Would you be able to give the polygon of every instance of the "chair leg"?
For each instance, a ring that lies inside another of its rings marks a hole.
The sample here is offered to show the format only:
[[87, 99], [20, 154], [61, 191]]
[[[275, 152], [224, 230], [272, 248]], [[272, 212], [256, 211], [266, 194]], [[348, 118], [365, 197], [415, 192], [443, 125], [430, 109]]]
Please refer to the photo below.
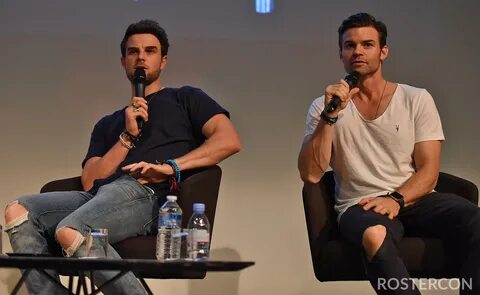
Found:
[[127, 273], [129, 271], [122, 271], [116, 275], [111, 279], [106, 282], [102, 285], [98, 287], [94, 292], [92, 289], [92, 293], [89, 295], [92, 295], [100, 293], [105, 287], [107, 285], [114, 282]]
[[142, 284], [148, 295], [153, 295], [153, 293], [146, 282], [145, 282], [144, 278], [139, 278], [139, 279]]
[[94, 279], [94, 274], [93, 276], [94, 271], [90, 271], [90, 282], [91, 292], [94, 292], [95, 288]]
[[80, 294], [81, 288], [81, 277], [80, 274], [77, 278], [77, 285], [75, 294], [78, 294], [76, 295]]
[[30, 273], [31, 269], [26, 269], [22, 274], [21, 278], [19, 280], [12, 291], [11, 295], [16, 295], [18, 292], [21, 286], [24, 282], [29, 273]]
[[74, 277], [71, 275], [69, 275], [68, 282], [68, 290], [70, 294], [73, 294], [73, 285]]
[[83, 294], [87, 295], [88, 294], [88, 290], [86, 282], [86, 277], [84, 272], [82, 271], [83, 272], [79, 272], [79, 279], [81, 276], [81, 287], [83, 291]]
[[37, 271], [41, 273], [45, 276], [52, 282], [54, 283], [61, 288], [65, 290], [67, 290], [67, 289], [62, 283], [55, 279], [55, 277], [54, 277], [48, 273], [43, 269], [37, 269]]

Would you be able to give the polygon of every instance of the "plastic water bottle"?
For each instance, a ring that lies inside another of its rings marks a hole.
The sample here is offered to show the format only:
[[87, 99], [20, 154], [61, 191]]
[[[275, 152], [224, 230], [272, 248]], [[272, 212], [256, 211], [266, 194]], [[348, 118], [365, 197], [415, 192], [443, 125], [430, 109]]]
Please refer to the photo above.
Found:
[[158, 227], [158, 231], [156, 249], [156, 255], [157, 259], [163, 261], [181, 259], [181, 233], [182, 211], [176, 200], [177, 200], [177, 196], [169, 195], [166, 202], [162, 206], [159, 211]]
[[207, 217], [205, 214], [205, 204], [201, 203], [193, 203], [193, 213], [188, 223], [187, 227], [189, 230], [189, 234], [187, 246], [189, 259], [199, 261], [208, 260], [209, 255], [210, 233], [210, 225]]

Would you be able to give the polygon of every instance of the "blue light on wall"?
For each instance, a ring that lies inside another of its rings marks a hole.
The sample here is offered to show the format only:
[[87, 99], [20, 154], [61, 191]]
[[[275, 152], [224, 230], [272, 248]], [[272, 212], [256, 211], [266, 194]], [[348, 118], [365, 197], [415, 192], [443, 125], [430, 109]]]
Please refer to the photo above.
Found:
[[272, 12], [274, 7], [274, 0], [256, 0], [256, 12], [260, 14], [267, 14]]

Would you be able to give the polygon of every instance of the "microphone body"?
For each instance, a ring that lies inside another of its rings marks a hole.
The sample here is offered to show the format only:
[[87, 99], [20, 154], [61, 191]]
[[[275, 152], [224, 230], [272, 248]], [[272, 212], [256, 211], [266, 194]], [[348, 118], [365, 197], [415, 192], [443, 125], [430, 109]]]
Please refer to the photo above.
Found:
[[[140, 97], [144, 98], [145, 97], [145, 93], [146, 75], [145, 70], [142, 68], [138, 68], [135, 70], [134, 77], [134, 92], [136, 97]], [[138, 128], [142, 129], [144, 121], [141, 117], [137, 117], [136, 119]]]
[[[360, 76], [359, 72], [354, 71], [350, 73], [343, 79], [347, 82], [349, 86], [349, 90], [357, 86]], [[341, 101], [339, 97], [335, 95], [334, 95], [329, 103], [326, 108], [326, 113], [331, 113], [335, 111], [341, 103]]]

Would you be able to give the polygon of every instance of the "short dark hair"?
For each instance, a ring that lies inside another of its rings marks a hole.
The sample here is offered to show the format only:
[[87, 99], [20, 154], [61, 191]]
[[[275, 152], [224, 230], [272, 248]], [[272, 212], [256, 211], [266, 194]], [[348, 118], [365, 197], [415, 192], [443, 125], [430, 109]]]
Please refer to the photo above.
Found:
[[362, 27], [372, 27], [376, 29], [379, 35], [380, 47], [381, 49], [386, 45], [387, 33], [387, 29], [386, 25], [382, 22], [377, 20], [371, 15], [367, 13], [359, 13], [352, 15], [343, 21], [341, 25], [338, 30], [339, 38], [339, 46], [342, 50], [343, 35], [348, 29]]
[[161, 47], [161, 55], [166, 56], [168, 52], [169, 44], [168, 38], [165, 30], [161, 27], [159, 25], [155, 20], [146, 19], [129, 25], [121, 42], [120, 46], [122, 57], [125, 57], [126, 51], [126, 44], [129, 37], [135, 34], [151, 34], [155, 36], [159, 40]]

